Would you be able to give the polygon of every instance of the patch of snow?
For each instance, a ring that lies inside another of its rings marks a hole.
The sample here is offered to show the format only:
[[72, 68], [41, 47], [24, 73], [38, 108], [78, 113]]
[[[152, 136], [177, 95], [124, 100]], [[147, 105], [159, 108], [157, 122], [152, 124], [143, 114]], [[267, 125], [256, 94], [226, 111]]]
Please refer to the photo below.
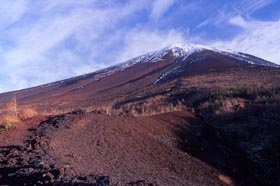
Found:
[[181, 58], [181, 60], [186, 60], [188, 57], [194, 53], [203, 51], [204, 50], [214, 50], [216, 49], [200, 45], [192, 44], [176, 44], [169, 46], [163, 49], [163, 50], [170, 51], [172, 52], [173, 56], [177, 58]]
[[169, 74], [178, 72], [178, 70], [180, 67], [181, 66], [177, 66], [177, 67], [168, 71], [160, 76], [154, 83], [155, 85], [157, 83], [164, 78], [169, 75]]
[[239, 52], [228, 50], [226, 51], [222, 51], [218, 52], [220, 53], [239, 60], [243, 62], [248, 63], [254, 65], [259, 65], [264, 66], [275, 67], [279, 68], [280, 66], [271, 62], [269, 62], [259, 58], [255, 58], [254, 56], [247, 55]]
[[172, 52], [172, 55], [176, 58], [181, 58], [186, 59], [192, 54], [196, 52], [199, 52], [206, 49], [211, 50], [217, 50], [214, 48], [212, 48], [200, 45], [190, 44], [176, 44], [164, 48], [160, 50], [151, 52], [148, 53], [132, 59], [128, 61], [114, 66], [115, 67], [116, 67], [121, 71], [138, 63], [155, 63], [164, 59], [162, 58], [168, 54], [168, 53]]

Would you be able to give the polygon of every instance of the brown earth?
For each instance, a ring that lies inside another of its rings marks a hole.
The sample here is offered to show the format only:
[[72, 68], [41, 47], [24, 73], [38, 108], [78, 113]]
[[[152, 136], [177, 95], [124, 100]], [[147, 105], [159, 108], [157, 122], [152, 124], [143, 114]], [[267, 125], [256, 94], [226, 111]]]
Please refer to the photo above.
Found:
[[[59, 174], [59, 179], [51, 180], [51, 178], [41, 181], [44, 184], [55, 184], [58, 180], [65, 183], [79, 183], [77, 175], [86, 177], [88, 175], [110, 175], [111, 185], [133, 185], [135, 183], [146, 185], [231, 185], [219, 178], [223, 173], [194, 158], [181, 150], [178, 146], [178, 137], [176, 131], [182, 128], [190, 128], [193, 115], [189, 112], [177, 112], [170, 114], [164, 114], [155, 116], [135, 118], [135, 117], [118, 117], [95, 113], [86, 113], [78, 111], [45, 120], [37, 126], [31, 122], [21, 124], [21, 126], [1, 134], [1, 152], [7, 156], [2, 158], [0, 183], [16, 185], [23, 181], [30, 185], [35, 184], [40, 184], [40, 180], [47, 174], [54, 175], [55, 170], [62, 170]], [[22, 178], [21, 172], [29, 172], [29, 179]], [[21, 136], [20, 140], [13, 138], [12, 134], [16, 136]], [[43, 167], [35, 167], [37, 161]]]

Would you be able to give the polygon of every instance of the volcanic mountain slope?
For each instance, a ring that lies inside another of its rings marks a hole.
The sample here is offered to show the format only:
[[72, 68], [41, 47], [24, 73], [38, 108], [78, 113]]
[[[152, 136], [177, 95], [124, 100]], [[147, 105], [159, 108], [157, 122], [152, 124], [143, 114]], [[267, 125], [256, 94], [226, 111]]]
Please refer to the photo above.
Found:
[[279, 67], [275, 64], [250, 55], [235, 52], [223, 51], [202, 46], [190, 44], [188, 45], [176, 45], [168, 47], [158, 51], [153, 52], [140, 56], [121, 64], [102, 70], [92, 73], [36, 87], [19, 91], [1, 94], [0, 101], [4, 102], [9, 100], [13, 94], [17, 94], [18, 99], [29, 104], [36, 101], [43, 102], [52, 102], [58, 98], [61, 105], [60, 98], [67, 96], [67, 98], [72, 97], [86, 96], [90, 96], [115, 87], [122, 87], [125, 85], [137, 83], [138, 88], [142, 88], [153, 83], [159, 83], [168, 80], [189, 76], [217, 72], [215, 73], [245, 68], [274, 67]]
[[[0, 133], [1, 158], [0, 167], [0, 184], [9, 185], [17, 185], [24, 183], [31, 185], [106, 185], [109, 176], [112, 185], [280, 185], [280, 179], [276, 173], [279, 172], [280, 122], [280, 70], [278, 65], [250, 55], [236, 52], [220, 50], [198, 45], [190, 44], [186, 45], [175, 45], [131, 59], [127, 62], [96, 72], [28, 89], [0, 94], [1, 110], [1, 118], [11, 118], [15, 120], [1, 120], [3, 125], [12, 127]], [[18, 118], [14, 118], [14, 110], [10, 111], [7, 106], [17, 101]]]

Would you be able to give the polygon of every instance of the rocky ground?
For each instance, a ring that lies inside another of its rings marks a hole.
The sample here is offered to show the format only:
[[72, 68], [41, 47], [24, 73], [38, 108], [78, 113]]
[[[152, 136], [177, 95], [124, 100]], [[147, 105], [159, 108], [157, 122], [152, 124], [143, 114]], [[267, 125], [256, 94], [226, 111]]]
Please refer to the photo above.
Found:
[[[185, 112], [175, 114], [175, 117], [168, 114], [157, 116], [139, 118], [129, 117], [109, 117], [105, 115], [96, 113], [88, 113], [78, 110], [66, 114], [48, 118], [44, 118], [44, 120], [37, 125], [35, 120], [24, 124], [20, 127], [1, 133], [1, 147], [0, 154], [1, 158], [0, 167], [0, 185], [96, 185], [100, 186], [113, 185], [137, 186], [174, 185], [233, 185], [232, 180], [213, 168], [184, 152], [177, 146], [179, 138], [176, 137], [176, 130], [190, 127], [191, 113]], [[12, 136], [17, 136], [21, 133], [21, 139], [12, 139]]]
[[[58, 121], [65, 119], [65, 117], [77, 115], [80, 112], [72, 112], [67, 115], [48, 119], [36, 126], [30, 127], [22, 126], [19, 128], [9, 132], [14, 132], [14, 135], [18, 136], [18, 133], [27, 134], [23, 139], [23, 144], [19, 141], [21, 140], [9, 141], [9, 144], [18, 143], [18, 145], [13, 145], [1, 146], [0, 157], [1, 157], [0, 180], [0, 185], [101, 185], [109, 185], [110, 180], [108, 176], [93, 175], [77, 176], [70, 167], [66, 165], [63, 167], [55, 167], [55, 160], [48, 153], [50, 140], [47, 134], [58, 128]], [[8, 138], [11, 138], [11, 133]], [[26, 124], [33, 123], [31, 122]]]

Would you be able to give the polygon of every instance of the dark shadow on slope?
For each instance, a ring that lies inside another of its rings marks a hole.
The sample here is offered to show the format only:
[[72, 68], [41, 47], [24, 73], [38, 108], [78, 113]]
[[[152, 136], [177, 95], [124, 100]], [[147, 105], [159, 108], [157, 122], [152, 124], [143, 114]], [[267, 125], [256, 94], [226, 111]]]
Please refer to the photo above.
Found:
[[22, 185], [26, 182], [26, 185], [35, 185], [39, 178], [42, 178], [42, 173], [41, 175], [37, 173], [30, 173], [33, 169], [33, 167], [26, 162], [25, 163], [25, 159], [23, 151], [24, 148], [21, 146], [4, 146], [0, 147], [0, 155], [1, 159], [0, 166], [0, 185]]
[[182, 128], [175, 131], [179, 138], [178, 144], [180, 149], [201, 160], [230, 176], [235, 179], [236, 185], [276, 186], [280, 185], [280, 178], [278, 174], [280, 171], [280, 103], [252, 104], [247, 103], [244, 108], [230, 112], [217, 114], [213, 106], [214, 101], [207, 107], [197, 107], [196, 112], [198, 118], [193, 124], [191, 128]]

